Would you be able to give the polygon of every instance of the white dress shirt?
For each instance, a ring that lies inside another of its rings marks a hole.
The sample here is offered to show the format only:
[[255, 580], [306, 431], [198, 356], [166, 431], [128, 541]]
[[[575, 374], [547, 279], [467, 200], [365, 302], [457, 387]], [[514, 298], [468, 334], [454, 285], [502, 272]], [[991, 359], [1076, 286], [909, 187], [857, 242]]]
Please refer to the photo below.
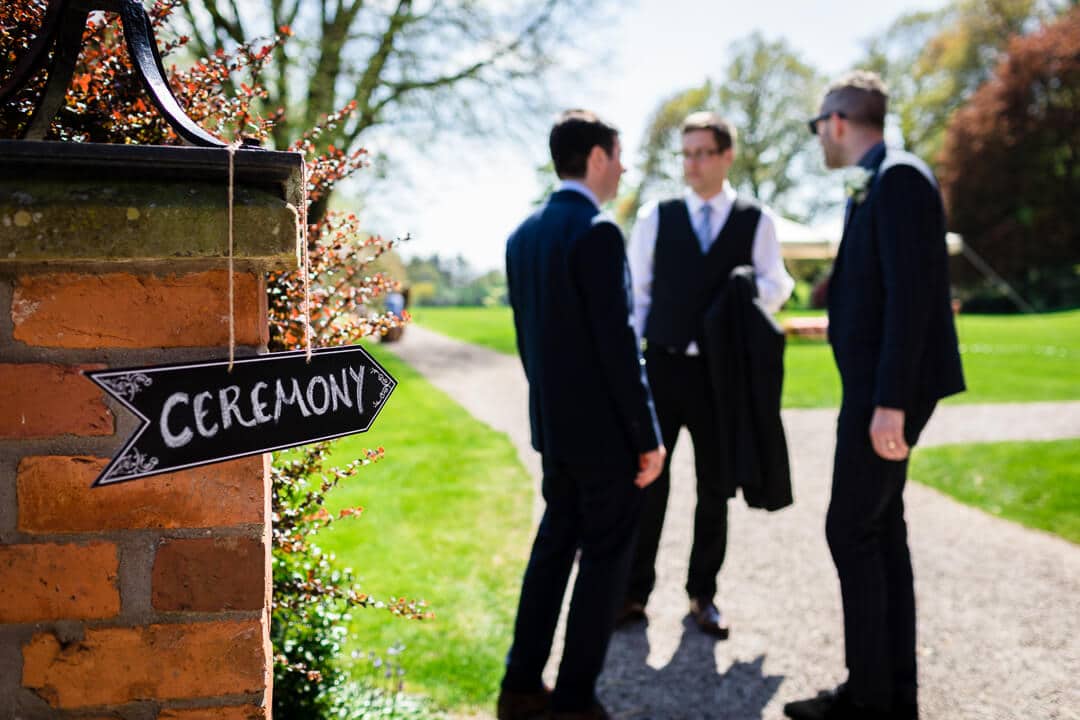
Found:
[[[655, 247], [659, 228], [658, 202], [651, 202], [642, 207], [630, 236], [628, 247], [628, 260], [632, 278], [634, 326], [639, 338], [643, 338], [651, 303]], [[752, 260], [760, 303], [771, 313], [777, 312], [791, 294], [795, 284], [784, 266], [772, 211], [762, 205], [762, 214], [757, 226], [752, 246]], [[714, 239], [728, 219], [737, 194], [729, 182], [725, 181], [721, 192], [706, 201], [688, 190], [685, 200], [694, 228], [701, 217], [701, 208], [707, 201], [711, 208], [709, 236]], [[687, 355], [698, 355], [697, 343], [691, 342], [687, 349]]]
[[590, 188], [582, 182], [574, 179], [567, 179], [561, 181], [556, 191], [570, 190], [575, 191], [583, 195], [592, 202], [595, 207], [600, 208], [600, 204], [596, 196]]

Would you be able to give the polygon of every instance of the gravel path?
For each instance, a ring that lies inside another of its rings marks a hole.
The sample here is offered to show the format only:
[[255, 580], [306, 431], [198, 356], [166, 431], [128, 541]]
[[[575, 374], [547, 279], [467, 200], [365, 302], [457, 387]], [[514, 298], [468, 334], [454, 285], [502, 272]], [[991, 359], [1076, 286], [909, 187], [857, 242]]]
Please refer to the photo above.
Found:
[[[659, 556], [658, 583], [648, 608], [650, 623], [616, 632], [600, 682], [600, 698], [619, 720], [780, 720], [782, 704], [839, 683], [843, 675], [843, 645], [838, 584], [823, 535], [837, 413], [830, 410], [794, 410], [783, 413], [793, 462], [795, 505], [774, 515], [750, 510], [738, 498], [731, 503], [729, 550], [721, 577], [719, 602], [733, 627], [730, 640], [717, 643], [690, 626], [683, 593], [694, 503], [692, 448], [685, 432], [673, 458], [673, 488]], [[912, 483], [905, 494], [918, 600], [921, 703], [923, 720], [1080, 720], [1080, 547], [963, 506], [928, 488]], [[463, 343], [413, 325], [391, 349], [478, 418], [509, 435], [534, 478], [539, 476], [539, 459], [529, 446], [525, 379], [517, 359]], [[964, 442], [1080, 437], [1080, 402], [953, 406], [940, 407], [924, 433], [920, 446]], [[553, 680], [554, 662], [545, 674]]]

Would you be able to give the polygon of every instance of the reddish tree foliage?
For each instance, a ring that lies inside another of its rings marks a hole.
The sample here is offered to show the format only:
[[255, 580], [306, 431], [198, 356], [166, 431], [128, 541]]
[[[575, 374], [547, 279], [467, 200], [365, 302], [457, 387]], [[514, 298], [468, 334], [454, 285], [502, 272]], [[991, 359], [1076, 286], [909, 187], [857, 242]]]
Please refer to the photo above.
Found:
[[[963, 234], [966, 242], [1009, 282], [1019, 287], [1039, 308], [1070, 303], [1067, 288], [1074, 285], [1080, 256], [1080, 126], [1080, 8], [1075, 8], [1057, 21], [1032, 34], [1014, 38], [992, 76], [955, 115], [948, 129], [939, 171], [953, 229]], [[970, 285], [980, 280], [968, 264], [959, 263], [954, 278]]]
[[[50, 128], [52, 139], [112, 143], [176, 144], [180, 141], [147, 98], [127, 58], [117, 18], [97, 13], [92, 17], [84, 37], [84, 48], [64, 104]], [[367, 276], [363, 271], [374, 259], [394, 246], [394, 241], [362, 234], [358, 218], [350, 214], [327, 213], [312, 219], [308, 237], [311, 262], [312, 325], [315, 342], [321, 345], [349, 343], [366, 336], [381, 334], [402, 322], [389, 314], [371, 312], [382, 294], [397, 287], [397, 282], [378, 274]], [[241, 45], [233, 54], [217, 50], [212, 57], [199, 59], [184, 71], [170, 65], [169, 82], [191, 118], [224, 139], [245, 135], [267, 141], [274, 118], [261, 118], [251, 110], [252, 101], [265, 96], [259, 77], [273, 50], [290, 36], [286, 27], [279, 36]], [[309, 203], [322, 204], [338, 183], [365, 165], [365, 150], [346, 153], [332, 146], [316, 155], [316, 139], [357, 111], [351, 102], [284, 149], [302, 152], [307, 158]], [[274, 350], [300, 347], [304, 340], [302, 271], [273, 272], [270, 287], [271, 344]], [[0, 4], [0, 82], [7, 79], [40, 26], [46, 3], [42, 0]], [[46, 80], [42, 72], [15, 101], [0, 109], [0, 138], [17, 136]], [[150, 13], [157, 33], [168, 36], [167, 19], [181, 0], [157, 0]], [[165, 42], [161, 50], [166, 56], [185, 46], [188, 39], [180, 35]]]
[[[179, 139], [150, 102], [128, 60], [118, 20], [102, 14], [92, 14], [86, 30], [82, 52], [64, 104], [51, 126], [50, 139], [112, 143], [179, 144]], [[265, 141], [271, 121], [257, 118], [248, 110], [253, 100], [266, 94], [257, 81], [259, 72], [281, 39], [259, 40], [239, 48], [235, 54], [216, 53], [213, 57], [200, 59], [185, 71], [170, 67], [170, 84], [191, 118], [222, 138], [242, 133]], [[0, 35], [5, 63], [0, 68], [0, 79], [5, 81], [40, 26], [46, 3], [42, 0], [32, 0], [22, 3], [6, 3], [0, 6]], [[15, 136], [28, 118], [29, 110], [45, 84], [44, 70], [0, 115], [0, 136]], [[180, 0], [157, 0], [150, 13], [155, 31], [167, 37], [167, 19]], [[167, 39], [160, 49], [166, 56], [187, 44], [186, 36]], [[240, 82], [233, 88], [232, 79], [246, 72], [251, 84]]]

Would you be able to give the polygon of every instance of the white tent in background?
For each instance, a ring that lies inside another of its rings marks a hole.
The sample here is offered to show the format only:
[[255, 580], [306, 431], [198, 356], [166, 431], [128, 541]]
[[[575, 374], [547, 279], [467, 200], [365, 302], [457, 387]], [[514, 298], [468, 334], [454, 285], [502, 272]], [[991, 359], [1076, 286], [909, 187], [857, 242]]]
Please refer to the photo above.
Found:
[[[812, 226], [807, 225], [776, 215], [775, 223], [783, 257], [790, 260], [809, 259], [830, 259], [835, 257], [842, 233], [842, 220], [838, 219]], [[949, 255], [959, 255], [963, 250], [963, 241], [960, 235], [950, 232], [945, 236]]]
[[781, 246], [782, 255], [786, 259], [832, 259], [836, 254], [842, 232], [842, 224], [840, 220], [810, 226], [776, 215], [775, 220], [777, 236]]

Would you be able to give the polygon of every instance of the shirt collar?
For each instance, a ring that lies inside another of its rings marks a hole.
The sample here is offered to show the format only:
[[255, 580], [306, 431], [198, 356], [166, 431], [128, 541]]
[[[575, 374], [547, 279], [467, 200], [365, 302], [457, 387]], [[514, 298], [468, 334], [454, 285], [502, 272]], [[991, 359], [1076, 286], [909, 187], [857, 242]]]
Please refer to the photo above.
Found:
[[727, 179], [725, 179], [721, 191], [707, 200], [702, 198], [691, 190], [687, 188], [686, 195], [686, 200], [688, 208], [692, 217], [696, 216], [707, 202], [712, 208], [714, 214], [720, 214], [734, 203], [737, 193]]
[[884, 141], [881, 141], [869, 149], [860, 159], [856, 165], [872, 171], [876, 169], [881, 163], [884, 157], [886, 149]]
[[579, 193], [583, 195], [588, 199], [599, 209], [600, 204], [597, 198], [590, 188], [580, 181], [572, 179], [563, 179], [560, 183], [557, 191], [571, 190]]

